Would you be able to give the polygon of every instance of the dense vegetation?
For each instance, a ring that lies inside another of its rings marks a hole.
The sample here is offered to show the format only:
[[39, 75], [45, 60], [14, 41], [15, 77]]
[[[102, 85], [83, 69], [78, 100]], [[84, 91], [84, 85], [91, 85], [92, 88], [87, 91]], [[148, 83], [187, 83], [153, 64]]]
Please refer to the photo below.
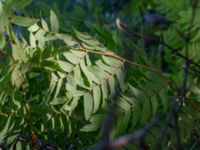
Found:
[[57, 149], [110, 149], [114, 148], [125, 149], [187, 149], [194, 150], [200, 148], [200, 5], [199, 0], [93, 0], [14, 0], [0, 0], [0, 149], [46, 149], [50, 150]]

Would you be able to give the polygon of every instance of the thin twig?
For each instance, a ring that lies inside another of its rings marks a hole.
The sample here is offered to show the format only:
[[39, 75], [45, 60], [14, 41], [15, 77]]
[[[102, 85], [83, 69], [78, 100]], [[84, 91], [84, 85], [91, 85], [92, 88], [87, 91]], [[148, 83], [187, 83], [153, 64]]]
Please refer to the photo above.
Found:
[[176, 99], [175, 96], [171, 104], [169, 114], [168, 112], [168, 116], [164, 124], [164, 127], [162, 128], [157, 140], [156, 148], [157, 150], [161, 150], [162, 144], [167, 133], [168, 129], [168, 127], [173, 117], [173, 112], [177, 105]]
[[127, 134], [120, 137], [116, 139], [115, 139], [112, 141], [107, 145], [107, 149], [120, 148], [127, 145], [132, 142], [134, 141], [138, 141], [140, 142], [144, 137], [152, 128], [153, 126], [154, 128], [154, 125], [158, 123], [160, 119], [160, 116], [155, 116], [157, 117], [152, 118], [150, 122], [142, 129], [131, 134]]
[[[148, 70], [162, 76], [165, 79], [170, 83], [173, 85], [174, 85], [175, 88], [178, 89], [178, 86], [174, 83], [175, 82], [171, 80], [161, 72], [159, 72], [159, 71], [155, 69], [157, 71], [155, 72], [151, 70], [154, 68], [151, 68], [142, 64], [139, 64], [126, 59], [121, 57], [110, 51], [107, 51], [110, 53], [96, 51], [90, 50], [83, 48], [79, 48], [81, 49], [73, 49], [79, 51], [83, 51], [87, 52], [101, 55], [108, 56], [119, 59], [120, 60], [128, 63], [134, 66]], [[195, 105], [195, 107], [192, 103], [192, 106], [199, 112], [200, 112], [200, 108], [199, 107]], [[61, 47], [58, 49], [68, 48], [70, 47], [66, 45]]]
[[192, 106], [199, 112], [200, 112], [200, 107], [199, 107], [191, 100], [189, 101]]
[[[142, 68], [149, 71], [157, 74], [163, 78], [170, 84], [172, 85], [177, 89], [178, 87], [174, 81], [169, 78], [160, 71], [154, 68], [151, 68], [145, 65], [134, 62], [124, 58], [120, 56], [109, 50], [105, 52], [101, 52], [87, 49], [82, 47], [80, 47], [76, 49], [73, 50], [81, 51], [85, 51], [91, 53], [102, 55], [112, 57], [122, 61], [130, 64], [136, 67]], [[66, 45], [59, 48], [60, 49], [64, 48], [68, 48], [70, 47]]]
[[130, 34], [134, 36], [138, 37], [142, 38], [140, 37], [147, 39], [152, 40], [164, 46], [170, 50], [177, 56], [185, 60], [186, 60], [191, 64], [199, 68], [200, 70], [200, 65], [192, 60], [187, 58], [187, 57], [178, 52], [178, 49], [176, 49], [166, 43], [162, 41], [157, 38], [150, 36], [144, 35], [138, 32], [134, 31], [128, 27], [125, 23], [119, 22], [119, 23], [123, 29], [129, 33]]
[[80, 50], [84, 50], [85, 51], [94, 53], [103, 55], [113, 57], [120, 60], [130, 64], [136, 67], [142, 68], [149, 71], [157, 74], [164, 78], [164, 79], [173, 85], [176, 86], [176, 84], [170, 79], [160, 71], [154, 68], [151, 68], [142, 64], [139, 64], [137, 63], [124, 58], [112, 52], [113, 53], [103, 53], [95, 51], [92, 51], [84, 48], [80, 48]]
[[193, 0], [191, 1], [192, 3], [192, 14], [188, 30], [188, 35], [185, 40], [184, 38], [185, 44], [185, 57], [187, 57], [188, 59], [185, 60], [184, 75], [183, 82], [181, 86], [182, 90], [181, 94], [181, 98], [179, 98], [180, 102], [180, 104], [178, 108], [177, 107], [178, 111], [177, 109], [178, 112], [174, 113], [174, 120], [176, 137], [177, 141], [177, 147], [178, 149], [182, 149], [180, 136], [179, 125], [179, 121], [178, 123], [179, 114], [177, 113], [181, 112], [183, 105], [184, 102], [186, 98], [187, 90], [187, 85], [189, 74], [190, 62], [187, 60], [189, 60], [189, 43], [191, 39], [192, 30], [194, 21], [195, 20], [196, 12], [196, 6], [198, 1], [197, 0]]
[[[189, 59], [189, 50], [188, 46], [191, 38], [191, 34], [192, 30], [193, 22], [195, 18], [195, 9], [197, 1], [195, 0], [196, 1], [192, 1], [192, 16], [190, 21], [190, 25], [188, 29], [188, 37], [185, 39], [184, 40], [186, 48], [185, 52], [185, 56], [183, 56], [187, 58], [185, 60], [184, 75], [183, 82], [178, 91], [177, 90], [178, 95], [181, 94], [181, 96], [178, 96], [180, 103], [180, 105], [177, 105], [176, 98], [175, 98], [173, 102], [170, 110], [168, 119], [167, 119], [165, 124], [161, 131], [160, 135], [158, 139], [157, 145], [157, 149], [160, 150], [162, 145], [162, 141], [164, 140], [165, 135], [166, 135], [169, 124], [170, 123], [172, 118], [174, 118], [174, 123], [175, 129], [174, 127], [176, 137], [177, 149], [183, 149], [181, 143], [180, 133], [179, 128], [179, 124], [178, 117], [179, 119], [179, 114], [183, 105], [183, 103], [186, 97], [187, 89], [187, 82], [188, 80], [190, 63], [191, 63], [195, 64]], [[182, 92], [179, 92], [180, 91]]]
[[[185, 55], [188, 59], [189, 57], [189, 43], [191, 39], [192, 30], [194, 21], [195, 20], [196, 12], [197, 2], [199, 1], [195, 0], [190, 1], [192, 2], [191, 7], [192, 7], [192, 11], [190, 23], [188, 29], [188, 36], [184, 39], [183, 40], [185, 43]], [[190, 62], [186, 59], [185, 61], [184, 70], [184, 75], [183, 82], [180, 88], [182, 88], [181, 96], [180, 98], [181, 104], [179, 109], [181, 109], [178, 111], [181, 111], [182, 106], [184, 101], [186, 97], [187, 91], [187, 84], [189, 73]]]
[[178, 120], [179, 116], [177, 109], [178, 108], [174, 108], [173, 111], [174, 125], [174, 129], [176, 138], [177, 148], [178, 150], [182, 150], [183, 149], [181, 143], [180, 133], [179, 122]]
[[102, 137], [99, 143], [98, 143], [94, 146], [93, 150], [100, 150], [107, 149], [107, 146], [109, 142], [109, 137], [111, 129], [113, 122], [114, 113], [116, 108], [116, 106], [115, 106], [118, 100], [118, 97], [120, 93], [119, 84], [119, 83], [115, 85], [116, 92], [112, 95], [111, 96], [111, 102], [109, 106], [106, 118], [103, 126], [103, 130]]

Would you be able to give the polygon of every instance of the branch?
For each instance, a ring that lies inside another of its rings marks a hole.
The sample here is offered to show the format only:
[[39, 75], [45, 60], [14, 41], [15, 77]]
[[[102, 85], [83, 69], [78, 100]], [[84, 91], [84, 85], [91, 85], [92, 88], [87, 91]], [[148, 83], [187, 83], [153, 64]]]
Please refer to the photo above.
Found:
[[109, 149], [115, 148], [119, 148], [125, 146], [130, 143], [134, 141], [139, 141], [140, 143], [142, 139], [143, 140], [144, 137], [153, 127], [155, 125], [159, 122], [160, 118], [160, 116], [157, 116], [152, 119], [151, 120], [144, 128], [131, 134], [127, 134], [120, 137], [112, 141], [108, 144], [106, 148]]
[[168, 116], [166, 120], [163, 128], [162, 128], [157, 140], [156, 149], [159, 150], [160, 150], [163, 142], [168, 130], [168, 127], [173, 117], [173, 114], [174, 110], [177, 106], [176, 98], [174, 96], [174, 98], [171, 104], [169, 114], [168, 112]]
[[191, 100], [189, 101], [192, 106], [200, 113], [200, 107], [199, 107]]
[[[192, 30], [194, 21], [195, 20], [196, 12], [197, 2], [199, 1], [195, 0], [190, 1], [192, 2], [191, 7], [192, 7], [192, 11], [190, 23], [188, 29], [188, 35], [185, 39], [183, 36], [179, 36], [182, 37], [184, 42], [185, 42], [185, 55], [188, 59], [189, 55], [189, 50], [188, 46], [191, 39]], [[180, 110], [181, 112], [181, 108], [186, 97], [187, 91], [187, 84], [189, 73], [190, 62], [186, 59], [185, 61], [184, 70], [184, 76], [182, 84], [180, 88], [182, 88], [181, 97], [180, 96], [181, 105], [179, 109], [180, 109], [179, 112]], [[180, 30], [176, 30], [179, 32], [178, 33], [182, 34], [179, 31]]]
[[115, 94], [111, 96], [111, 103], [109, 107], [105, 121], [103, 126], [103, 130], [102, 137], [99, 143], [94, 146], [93, 150], [99, 150], [106, 149], [107, 147], [108, 142], [109, 144], [109, 139], [110, 131], [112, 126], [113, 120], [113, 116], [116, 108], [115, 106], [117, 102], [118, 99], [117, 98], [119, 95], [120, 91], [118, 83], [118, 84], [115, 86], [116, 90]]
[[[178, 87], [174, 81], [169, 78], [160, 71], [154, 68], [151, 68], [142, 64], [139, 64], [135, 62], [131, 61], [120, 56], [109, 50], [105, 52], [101, 52], [87, 49], [82, 47], [80, 47], [76, 49], [73, 50], [82, 51], [83, 51], [95, 54], [107, 56], [112, 57], [127, 63], [132, 65], [136, 67], [142, 68], [149, 71], [159, 75], [160, 76], [165, 79], [168, 83], [172, 85], [177, 89], [178, 89]], [[61, 47], [58, 49], [68, 48], [70, 47], [66, 45]]]
[[[195, 17], [195, 12], [197, 4], [197, 2], [196, 0], [192, 0], [192, 16], [190, 22], [190, 24], [188, 30], [188, 35], [185, 39], [184, 37], [183, 40], [185, 43], [185, 48], [186, 46], [185, 53], [185, 57], [188, 59], [185, 59], [184, 75], [182, 84], [179, 89], [179, 91], [177, 91], [178, 95], [180, 94], [182, 95], [178, 96], [180, 103], [180, 105], [177, 105], [176, 98], [174, 98], [174, 100], [172, 104], [168, 119], [167, 119], [165, 124], [162, 130], [158, 140], [157, 147], [158, 150], [161, 149], [162, 141], [163, 141], [168, 129], [169, 123], [170, 123], [172, 118], [174, 118], [174, 122], [175, 128], [174, 127], [176, 137], [177, 149], [183, 149], [181, 143], [180, 133], [179, 128], [179, 124], [178, 117], [179, 119], [179, 114], [181, 111], [183, 104], [184, 100], [185, 102], [187, 91], [187, 84], [188, 80], [190, 63], [191, 63], [195, 64], [188, 58], [189, 56], [189, 50], [188, 46], [191, 39], [191, 35], [193, 24]], [[183, 38], [182, 34], [180, 34], [179, 30], [177, 30], [181, 38], [182, 36]]]
[[122, 28], [126, 31], [133, 36], [134, 36], [147, 39], [154, 41], [164, 46], [169, 49], [177, 56], [178, 56], [183, 59], [186, 60], [191, 64], [192, 64], [200, 69], [200, 65], [187, 57], [188, 56], [185, 56], [178, 52], [177, 49], [175, 49], [171, 46], [161, 40], [160, 40], [157, 38], [150, 36], [140, 34], [142, 33], [136, 32], [131, 29], [124, 23], [123, 24], [120, 20], [119, 24], [121, 27]]

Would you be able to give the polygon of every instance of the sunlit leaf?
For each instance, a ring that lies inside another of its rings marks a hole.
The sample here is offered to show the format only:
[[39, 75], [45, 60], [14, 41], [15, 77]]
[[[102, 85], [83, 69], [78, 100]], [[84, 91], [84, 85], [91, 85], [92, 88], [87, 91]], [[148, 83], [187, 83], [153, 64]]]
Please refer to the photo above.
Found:
[[55, 13], [51, 10], [50, 12], [50, 16], [51, 30], [54, 32], [58, 32], [59, 30], [59, 22], [57, 17]]
[[71, 72], [73, 68], [73, 65], [64, 61], [58, 61], [58, 65], [59, 65], [61, 69], [67, 72]]
[[28, 30], [31, 32], [36, 32], [39, 28], [40, 27], [36, 24], [33, 25], [28, 28]]
[[104, 118], [104, 115], [100, 114], [96, 114], [98, 115], [92, 115], [89, 121], [91, 123], [89, 123], [80, 129], [80, 131], [85, 132], [92, 132], [98, 130], [101, 126], [101, 124]]
[[32, 47], [36, 47], [36, 43], [35, 38], [33, 34], [34, 33], [30, 33], [30, 44]]
[[94, 106], [93, 111], [95, 113], [97, 110], [98, 112], [99, 106], [100, 108], [100, 104], [101, 100], [100, 102], [101, 98], [101, 94], [100, 87], [99, 86], [95, 86], [93, 89]]
[[48, 25], [47, 24], [45, 20], [43, 19], [41, 19], [42, 27], [45, 31], [49, 31]]
[[12, 22], [17, 25], [20, 26], [28, 27], [38, 22], [40, 20], [38, 19], [26, 17], [18, 16], [15, 15], [12, 19]]
[[93, 98], [91, 94], [89, 93], [88, 93], [84, 95], [84, 112], [85, 118], [87, 121], [90, 117], [93, 111]]
[[123, 63], [119, 60], [111, 57], [103, 56], [102, 57], [105, 63], [111, 66], [116, 67], [122, 67], [122, 65]]

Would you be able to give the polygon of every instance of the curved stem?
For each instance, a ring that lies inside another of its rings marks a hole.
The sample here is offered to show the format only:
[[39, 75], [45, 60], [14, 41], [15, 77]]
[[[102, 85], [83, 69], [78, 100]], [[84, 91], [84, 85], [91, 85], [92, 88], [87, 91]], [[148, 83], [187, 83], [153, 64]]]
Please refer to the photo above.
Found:
[[172, 85], [174, 85], [177, 90], [178, 88], [178, 87], [173, 80], [170, 79], [160, 71], [154, 68], [151, 68], [142, 64], [137, 63], [124, 58], [118, 55], [111, 51], [103, 52], [96, 51], [87, 49], [82, 47], [80, 47], [77, 49], [74, 50], [85, 51], [91, 53], [102, 55], [112, 57], [125, 62], [137, 67], [142, 68], [149, 71], [157, 74], [163, 78], [169, 83]]

